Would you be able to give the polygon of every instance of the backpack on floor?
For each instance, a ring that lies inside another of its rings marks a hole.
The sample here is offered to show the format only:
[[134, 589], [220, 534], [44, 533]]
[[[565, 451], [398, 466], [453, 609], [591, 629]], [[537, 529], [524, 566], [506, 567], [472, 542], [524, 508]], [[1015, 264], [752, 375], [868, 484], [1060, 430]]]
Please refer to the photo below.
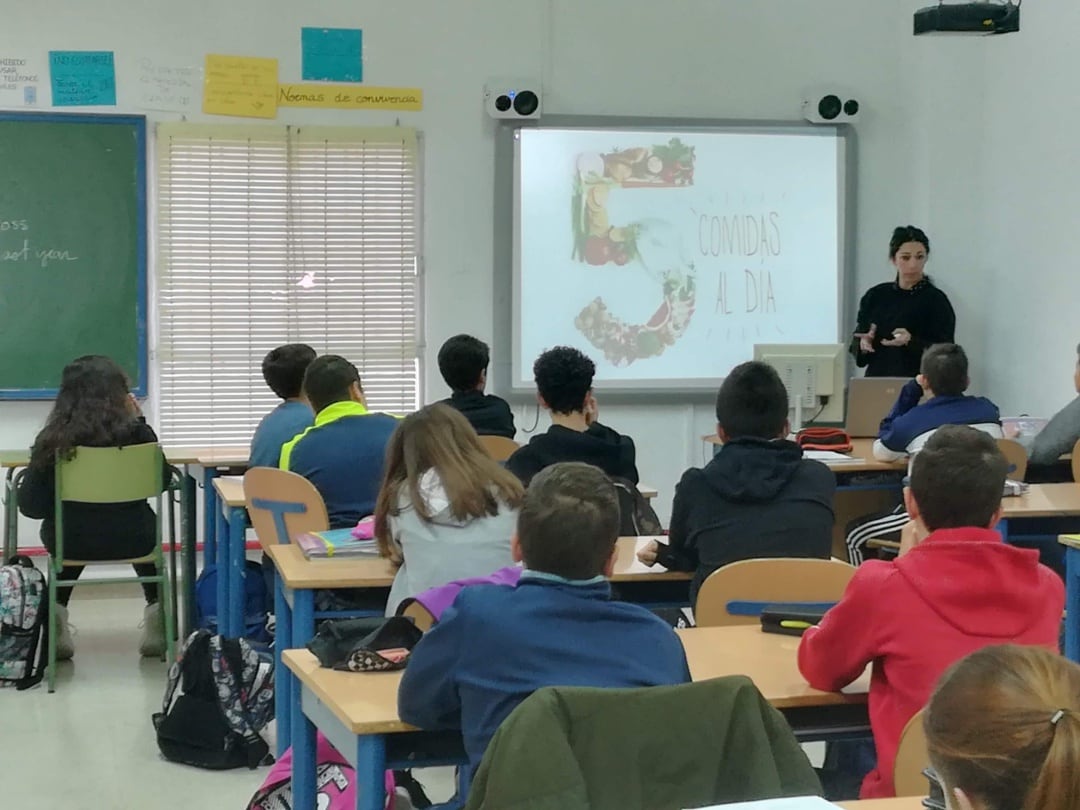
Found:
[[[271, 609], [270, 600], [262, 567], [257, 561], [246, 560], [243, 574], [244, 594], [244, 637], [255, 642], [269, 642], [271, 637], [267, 627], [267, 616]], [[217, 580], [219, 573], [216, 565], [212, 564], [205, 567], [196, 580], [195, 591], [196, 627], [208, 630], [213, 634], [219, 631], [217, 596]]]
[[13, 686], [20, 691], [41, 682], [47, 664], [47, 586], [45, 577], [26, 556], [15, 556], [5, 565], [0, 566], [0, 686]]
[[637, 487], [630, 481], [617, 477], [611, 479], [616, 489], [620, 508], [620, 536], [653, 536], [663, 534], [662, 526], [656, 513]]
[[161, 753], [167, 760], [214, 770], [244, 767], [251, 769], [273, 761], [261, 732], [273, 716], [274, 702], [273, 663], [271, 657], [258, 654], [244, 639], [225, 639], [206, 630], [197, 630], [186, 639], [177, 660], [171, 667], [161, 712], [152, 716]]

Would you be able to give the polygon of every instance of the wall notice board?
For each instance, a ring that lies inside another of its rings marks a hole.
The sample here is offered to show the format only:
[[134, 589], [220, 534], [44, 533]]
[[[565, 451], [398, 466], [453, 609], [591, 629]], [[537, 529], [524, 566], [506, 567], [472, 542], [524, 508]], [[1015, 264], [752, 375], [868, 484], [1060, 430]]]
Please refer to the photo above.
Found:
[[147, 384], [146, 122], [143, 116], [0, 113], [0, 399], [44, 399], [54, 397], [64, 365], [80, 355], [97, 354], [109, 355], [125, 369], [137, 394], [145, 396]]

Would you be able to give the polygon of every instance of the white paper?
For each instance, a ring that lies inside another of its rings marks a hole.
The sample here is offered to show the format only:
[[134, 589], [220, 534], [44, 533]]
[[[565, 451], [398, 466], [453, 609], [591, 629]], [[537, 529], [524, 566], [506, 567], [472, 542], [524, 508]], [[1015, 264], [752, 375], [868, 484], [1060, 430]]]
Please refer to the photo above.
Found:
[[186, 113], [197, 112], [201, 106], [201, 97], [203, 80], [202, 68], [194, 66], [179, 66], [160, 62], [145, 56], [137, 63], [138, 90], [137, 105], [144, 109]]
[[23, 55], [0, 53], [0, 107], [9, 108], [35, 107], [40, 103], [39, 96], [43, 82], [47, 79], [44, 67], [44, 59], [37, 59]]
[[804, 450], [804, 458], [830, 463], [839, 462], [862, 462], [861, 458], [853, 458], [847, 455], [833, 451], [815, 450]]
[[837, 810], [838, 806], [819, 797], [807, 796], [764, 800], [760, 801], [717, 805], [700, 810]]

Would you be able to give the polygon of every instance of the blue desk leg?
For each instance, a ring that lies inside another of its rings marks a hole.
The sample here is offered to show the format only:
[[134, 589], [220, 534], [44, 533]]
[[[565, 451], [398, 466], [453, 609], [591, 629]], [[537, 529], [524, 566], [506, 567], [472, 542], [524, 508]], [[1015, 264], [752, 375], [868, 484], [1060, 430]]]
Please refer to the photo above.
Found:
[[383, 810], [386, 800], [385, 787], [385, 741], [383, 735], [363, 735], [357, 737], [355, 780], [356, 794], [356, 810]]
[[277, 754], [279, 758], [291, 744], [291, 727], [292, 673], [282, 662], [282, 650], [293, 648], [292, 631], [292, 613], [286, 597], [284, 583], [275, 568], [274, 576], [275, 588], [275, 710], [277, 745]]
[[[316, 730], [314, 724], [303, 713], [298, 689], [292, 708], [294, 712], [293, 735], [292, 784], [293, 810], [316, 810]], [[293, 678], [294, 682], [299, 683], [299, 679]]]
[[229, 561], [228, 575], [229, 579], [227, 608], [232, 637], [239, 637], [244, 635], [245, 592], [244, 579], [246, 572], [246, 546], [245, 542], [246, 520], [246, 510], [241, 507], [231, 507], [229, 511], [226, 551]]
[[195, 500], [197, 488], [195, 480], [185, 468], [185, 473], [181, 476], [180, 483], [181, 563], [181, 575], [183, 583], [182, 600], [182, 625], [184, 634], [190, 634], [195, 628], [194, 601], [194, 588], [196, 576], [196, 504]]
[[[222, 542], [216, 546], [217, 586], [217, 602], [216, 609], [218, 628], [218, 633], [230, 638], [235, 637], [230, 624], [230, 614], [228, 609], [230, 596], [229, 589], [229, 571], [228, 546], [227, 542]], [[215, 523], [223, 539], [227, 536], [227, 520], [219, 508], [215, 514]]]
[[[296, 646], [303, 646], [314, 636], [314, 589], [296, 589], [292, 591], [293, 597], [291, 643]], [[302, 686], [301, 681], [290, 673], [288, 697], [291, 714], [290, 732], [292, 736], [291, 743], [294, 748], [294, 763], [298, 761], [297, 747], [301, 738], [307, 733], [306, 729], [311, 725], [303, 712], [301, 696]], [[296, 792], [294, 781], [294, 796], [301, 795]]]
[[203, 467], [204, 502], [204, 566], [217, 560], [217, 542], [216, 544], [219, 511], [216, 491], [213, 486], [213, 480], [216, 476], [216, 470], [210, 467]]
[[1066, 551], [1066, 605], [1065, 656], [1071, 661], [1080, 662], [1080, 550], [1069, 546]]

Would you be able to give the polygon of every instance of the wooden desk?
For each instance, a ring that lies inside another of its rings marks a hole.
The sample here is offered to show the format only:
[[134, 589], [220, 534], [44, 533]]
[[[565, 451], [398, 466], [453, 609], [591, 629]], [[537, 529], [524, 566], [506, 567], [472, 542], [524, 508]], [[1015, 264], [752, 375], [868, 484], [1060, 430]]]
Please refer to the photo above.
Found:
[[867, 800], [847, 802], [840, 802], [839, 806], [848, 810], [922, 810], [922, 797], [900, 797], [896, 798]]
[[656, 488], [642, 482], [640, 482], [637, 487], [643, 498], [650, 501], [658, 496], [658, 491]]
[[1073, 483], [1057, 483], [1055, 484], [1033, 484], [1026, 494], [1016, 497], [1007, 497], [1003, 499], [1004, 518], [1008, 519], [1021, 518], [1080, 516], [1080, 485]]
[[[404, 756], [400, 761], [387, 756], [386, 735], [418, 734], [416, 729], [401, 721], [397, 713], [397, 693], [401, 678], [401, 672], [365, 674], [340, 672], [321, 668], [310, 651], [293, 649], [282, 652], [283, 664], [292, 672], [300, 694], [292, 699], [294, 808], [311, 808], [314, 795], [314, 736], [316, 726], [355, 767], [358, 784], [381, 786], [383, 770], [414, 761]], [[694, 681], [734, 674], [745, 674], [752, 678], [767, 699], [797, 723], [800, 709], [834, 713], [850, 706], [862, 712], [864, 726], [868, 684], [867, 675], [855, 684], [850, 694], [841, 695], [816, 691], [805, 685], [798, 674], [795, 654], [798, 638], [761, 633], [756, 626], [739, 626], [678, 631], [685, 648]], [[360, 791], [358, 807], [376, 809], [383, 804], [382, 790]], [[880, 808], [858, 805], [855, 810], [907, 810], [904, 804]]]
[[[907, 471], [907, 459], [895, 462], [884, 462], [875, 460], [873, 454], [873, 445], [875, 440], [871, 438], [857, 438], [852, 440], [852, 451], [848, 454], [851, 459], [859, 459], [859, 461], [849, 461], [832, 463], [823, 462], [837, 473], [893, 472], [898, 471]], [[706, 435], [701, 438], [707, 443], [718, 447], [722, 445], [717, 435]]]
[[215, 511], [210, 517], [214, 521], [217, 540], [214, 549], [214, 560], [217, 566], [217, 588], [218, 632], [227, 637], [241, 637], [244, 633], [244, 578], [246, 566], [246, 506], [242, 478], [215, 477], [206, 482], [206, 489], [216, 494], [212, 501]]

